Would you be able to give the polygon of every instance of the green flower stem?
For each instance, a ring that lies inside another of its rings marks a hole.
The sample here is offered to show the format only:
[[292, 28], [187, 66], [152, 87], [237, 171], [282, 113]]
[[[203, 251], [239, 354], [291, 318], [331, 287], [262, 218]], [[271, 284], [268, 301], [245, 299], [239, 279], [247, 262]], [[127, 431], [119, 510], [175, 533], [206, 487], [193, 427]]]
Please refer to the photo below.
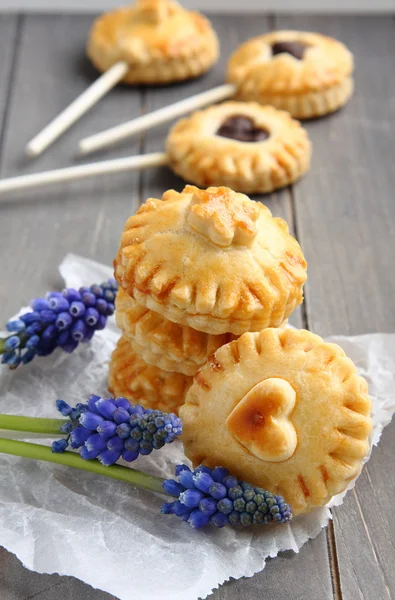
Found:
[[0, 430], [22, 431], [23, 432], [46, 434], [61, 434], [60, 427], [70, 421], [67, 419], [54, 419], [31, 417], [8, 415], [0, 414]]
[[96, 460], [83, 460], [78, 454], [70, 452], [58, 453], [53, 453], [51, 448], [42, 445], [0, 438], [0, 453], [4, 453], [27, 458], [55, 463], [80, 469], [129, 483], [134, 486], [143, 488], [166, 496], [162, 486], [164, 479], [146, 474], [127, 467], [116, 465], [106, 467]]
[[7, 338], [0, 338], [0, 355], [5, 353], [6, 351], [5, 346], [5, 342]]

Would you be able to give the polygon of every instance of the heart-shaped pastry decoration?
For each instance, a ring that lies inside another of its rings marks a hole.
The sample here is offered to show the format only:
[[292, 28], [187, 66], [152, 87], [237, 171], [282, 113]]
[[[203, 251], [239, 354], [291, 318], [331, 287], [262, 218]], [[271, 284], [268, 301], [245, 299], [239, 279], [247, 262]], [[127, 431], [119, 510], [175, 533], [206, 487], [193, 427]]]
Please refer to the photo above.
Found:
[[264, 461], [273, 462], [281, 462], [290, 458], [295, 451], [297, 444], [297, 435], [290, 418], [296, 402], [296, 394], [294, 389], [286, 380], [279, 378], [269, 378], [254, 386], [235, 407], [228, 417], [226, 422], [228, 429], [234, 438], [246, 448], [256, 457]]

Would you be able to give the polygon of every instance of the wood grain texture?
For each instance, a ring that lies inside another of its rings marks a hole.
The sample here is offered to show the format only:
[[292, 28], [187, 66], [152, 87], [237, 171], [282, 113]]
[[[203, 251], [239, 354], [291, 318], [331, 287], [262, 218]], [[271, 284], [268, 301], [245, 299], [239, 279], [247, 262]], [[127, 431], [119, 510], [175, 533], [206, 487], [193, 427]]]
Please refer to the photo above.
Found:
[[[392, 197], [395, 184], [394, 158], [395, 120], [395, 26], [391, 17], [372, 17], [290, 18], [280, 17], [276, 23], [279, 28], [307, 29], [331, 35], [345, 42], [356, 56], [356, 87], [354, 97], [342, 111], [328, 118], [309, 123], [307, 127], [313, 141], [313, 171], [293, 192], [299, 233], [309, 264], [309, 278], [307, 286], [307, 313], [310, 329], [322, 335], [334, 333], [355, 334], [372, 331], [395, 331], [395, 314], [393, 307], [395, 284], [393, 261], [395, 242], [395, 205]], [[388, 509], [392, 505], [394, 493], [395, 465], [392, 459], [395, 451], [395, 422], [385, 430], [379, 447], [375, 449], [353, 492], [346, 497], [344, 505], [334, 510], [334, 528], [342, 596], [344, 600], [363, 600], [395, 598], [395, 573], [393, 567], [395, 560], [395, 523]]]
[[[23, 305], [33, 296], [39, 295], [55, 285], [61, 284], [56, 268], [68, 250], [110, 263], [115, 255], [125, 220], [139, 204], [139, 173], [129, 173], [13, 194], [7, 203], [0, 203], [0, 236], [1, 276], [4, 281], [12, 282], [13, 294], [5, 295], [0, 310], [3, 319], [19, 305]], [[139, 90], [118, 86], [45, 153], [36, 160], [24, 158], [23, 151], [26, 142], [94, 80], [97, 75], [84, 57], [84, 48], [92, 17], [47, 16], [29, 16], [23, 20], [4, 135], [1, 162], [1, 175], [6, 176], [61, 167], [78, 162], [75, 158], [78, 140], [88, 134], [140, 114], [141, 98]], [[130, 145], [129, 152], [135, 155], [139, 150], [139, 140]], [[108, 156], [123, 156], [124, 149], [108, 151]]]

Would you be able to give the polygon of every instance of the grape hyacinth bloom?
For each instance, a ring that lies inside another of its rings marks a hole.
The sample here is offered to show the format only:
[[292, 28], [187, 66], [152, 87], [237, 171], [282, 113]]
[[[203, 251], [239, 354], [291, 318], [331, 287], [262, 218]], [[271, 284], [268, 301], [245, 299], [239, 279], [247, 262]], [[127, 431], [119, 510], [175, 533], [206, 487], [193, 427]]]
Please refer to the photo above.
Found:
[[239, 480], [231, 475], [227, 469], [218, 466], [212, 470], [205, 466], [201, 466], [192, 471], [185, 465], [178, 465], [175, 472], [177, 479], [164, 480], [163, 490], [169, 495], [175, 496], [177, 500], [167, 503], [162, 506], [161, 512], [165, 514], [173, 514], [188, 522], [192, 527], [197, 528], [210, 524], [220, 528], [228, 524], [246, 526], [255, 524], [286, 523], [290, 521], [292, 517], [291, 509], [282, 496], [277, 496], [263, 489]]
[[74, 449], [81, 448], [81, 457], [86, 460], [97, 459], [105, 466], [111, 466], [122, 457], [125, 461], [130, 462], [136, 460], [139, 455], [148, 455], [154, 450], [160, 449], [167, 443], [173, 442], [182, 432], [182, 421], [173, 413], [168, 414], [158, 410], [146, 409], [139, 405], [132, 405], [126, 398], [106, 399], [92, 394], [86, 404], [78, 404], [74, 409], [62, 400], [57, 400], [57, 407], [63, 416], [69, 417], [69, 421], [62, 426], [62, 432], [67, 434], [67, 438], [54, 442], [52, 446], [53, 452], [64, 452], [69, 445]]
[[58, 347], [69, 353], [76, 349], [80, 342], [89, 342], [96, 331], [102, 329], [106, 326], [107, 318], [114, 313], [114, 304], [117, 287], [117, 283], [113, 278], [99, 285], [95, 284], [89, 287], [81, 287], [78, 291], [72, 288], [67, 288], [60, 292], [50, 292], [43, 298], [37, 298], [31, 301], [30, 306], [32, 310], [23, 314], [17, 318], [9, 321], [6, 326], [11, 335], [5, 338], [0, 339], [0, 353], [2, 357], [1, 362], [14, 369], [21, 364], [27, 364], [36, 356], [46, 356], [50, 354]]

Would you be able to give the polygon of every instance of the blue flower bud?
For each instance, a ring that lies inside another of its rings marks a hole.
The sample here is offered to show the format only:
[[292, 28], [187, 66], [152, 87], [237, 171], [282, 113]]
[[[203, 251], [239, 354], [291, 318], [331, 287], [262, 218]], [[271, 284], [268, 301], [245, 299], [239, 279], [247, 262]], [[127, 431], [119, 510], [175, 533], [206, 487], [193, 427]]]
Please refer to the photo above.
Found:
[[98, 458], [101, 463], [105, 466], [110, 466], [114, 464], [119, 459], [121, 455], [121, 451], [115, 451], [107, 449], [105, 449], [99, 454]]
[[95, 451], [97, 456], [106, 446], [106, 439], [101, 436], [100, 434], [96, 433], [97, 434], [90, 435], [86, 441], [85, 440], [85, 445], [89, 452], [91, 452]]
[[41, 340], [46, 341], [50, 341], [54, 339], [57, 335], [57, 330], [55, 326], [56, 325], [51, 324], [46, 327], [41, 336]]
[[35, 322], [40, 320], [40, 314], [34, 311], [33, 312], [29, 312], [24, 314], [19, 317], [20, 320], [24, 322], [26, 326], [30, 325]]
[[25, 365], [32, 361], [36, 354], [36, 352], [34, 348], [29, 348], [22, 356], [22, 361]]
[[192, 475], [191, 471], [185, 469], [181, 471], [178, 477], [179, 481], [185, 488], [192, 489], [195, 487], [193, 477], [193, 473]]
[[76, 427], [70, 434], [70, 444], [73, 449], [80, 448], [87, 440], [91, 434], [90, 430], [83, 427]]
[[97, 324], [100, 316], [98, 312], [95, 308], [90, 307], [85, 311], [84, 320], [87, 326], [93, 327]]
[[167, 503], [164, 503], [161, 508], [161, 513], [164, 514], [174, 514], [174, 508], [175, 502], [171, 502]]
[[132, 462], [137, 459], [139, 455], [139, 451], [137, 450], [127, 450], [125, 449], [122, 453], [122, 458], [127, 462]]
[[19, 333], [23, 331], [24, 331], [25, 327], [26, 327], [24, 322], [19, 319], [15, 319], [17, 320], [12, 320], [7, 323], [6, 327], [7, 331], [12, 332]]
[[112, 421], [102, 421], [97, 427], [97, 431], [102, 437], [106, 439], [112, 437], [116, 432], [117, 425]]
[[66, 311], [68, 310], [70, 305], [69, 304], [68, 300], [60, 293], [58, 294], [51, 294], [49, 298], [48, 299], [48, 307], [56, 312], [61, 312]]
[[221, 483], [223, 483], [223, 479], [229, 475], [229, 471], [226, 468], [222, 467], [215, 467], [212, 472], [212, 477], [214, 481]]
[[83, 340], [82, 338], [82, 342], [86, 343], [90, 341], [97, 330], [97, 327], [95, 328], [87, 326], [86, 325], [86, 330]]
[[242, 512], [240, 515], [240, 523], [245, 526], [248, 526], [252, 524], [252, 517], [250, 513], [246, 512]]
[[236, 511], [232, 511], [228, 516], [229, 522], [232, 526], [235, 526], [240, 524], [240, 513]]
[[43, 298], [36, 298], [31, 301], [30, 305], [33, 310], [37, 312], [50, 310], [49, 309], [49, 303], [47, 299]]
[[164, 490], [168, 495], [178, 497], [184, 490], [183, 486], [179, 483], [172, 479], [168, 479], [170, 480], [165, 480], [162, 485]]
[[59, 412], [65, 417], [69, 416], [72, 410], [72, 407], [65, 402], [64, 400], [58, 399], [56, 402], [56, 407]]
[[104, 299], [100, 298], [96, 300], [96, 302], [95, 306], [100, 315], [106, 315], [107, 313], [107, 303]]
[[75, 350], [78, 345], [78, 342], [71, 339], [70, 340], [68, 343], [64, 344], [61, 346], [63, 351], [64, 351], [67, 353], [71, 353]]
[[69, 312], [62, 312], [57, 315], [56, 322], [56, 326], [59, 331], [62, 331], [69, 328], [73, 322], [73, 319]]
[[186, 491], [181, 493], [179, 497], [180, 502], [184, 504], [190, 508], [194, 508], [197, 507], [204, 496], [204, 493], [198, 490], [194, 489], [187, 489]]
[[70, 343], [72, 340], [69, 330], [65, 330], [61, 331], [58, 335], [56, 339], [58, 346], [62, 348]]
[[87, 307], [92, 307], [96, 305], [97, 299], [95, 295], [91, 292], [84, 292], [81, 297], [83, 304]]
[[199, 509], [194, 509], [191, 513], [188, 521], [192, 527], [197, 528], [201, 528], [207, 525], [210, 519], [211, 518], [207, 515], [203, 514]]
[[185, 515], [189, 515], [191, 512], [191, 508], [188, 507], [182, 503], [179, 500], [174, 503], [174, 514], [177, 516], [181, 517]]
[[91, 286], [89, 291], [91, 291], [97, 297], [102, 297], [103, 291], [102, 287], [99, 285], [95, 284]]
[[215, 514], [211, 516], [210, 521], [210, 523], [214, 525], [215, 527], [220, 528], [224, 527], [229, 521], [228, 517], [227, 515], [222, 513], [223, 512], [216, 512]]
[[40, 339], [38, 335], [32, 335], [26, 342], [25, 347], [29, 349], [35, 349], [37, 346], [40, 340]]
[[241, 487], [238, 485], [235, 486], [230, 488], [228, 488], [228, 497], [232, 500], [237, 500], [235, 499], [240, 498], [243, 496], [243, 492]]
[[175, 470], [175, 475], [178, 477], [181, 473], [182, 471], [186, 471], [191, 472], [188, 466], [184, 464], [179, 464], [181, 465], [176, 465]]
[[97, 456], [96, 451], [90, 451], [85, 447], [87, 446], [82, 446], [80, 453], [81, 458], [85, 460], [91, 460], [97, 458]]
[[117, 436], [112, 436], [114, 437], [108, 439], [106, 445], [108, 449], [112, 451], [117, 452], [119, 451], [121, 453], [124, 448], [124, 444], [122, 439], [121, 439]]
[[112, 303], [108, 303], [107, 306], [107, 316], [110, 316], [114, 314], [115, 310], [115, 305]]
[[99, 414], [103, 416], [106, 419], [112, 419], [115, 412], [117, 408], [115, 404], [112, 400], [104, 399], [100, 398], [96, 403], [96, 408]]
[[125, 449], [129, 451], [138, 451], [139, 447], [139, 442], [133, 438], [131, 437], [125, 439], [124, 442]]
[[96, 430], [98, 427], [104, 420], [100, 415], [92, 413], [93, 412], [85, 412], [80, 416], [79, 420], [80, 424], [88, 429], [92, 430]]
[[96, 406], [96, 403], [102, 398], [99, 396], [94, 394], [90, 394], [92, 395], [88, 398], [87, 404], [88, 410], [94, 413], [99, 414], [99, 412]]
[[103, 315], [99, 315], [99, 317], [95, 327], [96, 330], [103, 330], [105, 327], [107, 322], [107, 318]]
[[57, 313], [51, 310], [44, 310], [40, 311], [40, 320], [43, 325], [55, 323], [57, 319]]
[[67, 422], [60, 426], [60, 431], [63, 433], [68, 434], [72, 431], [73, 427], [72, 423], [71, 422]]
[[118, 407], [114, 412], [112, 416], [112, 417], [117, 424], [128, 422], [130, 418], [130, 416], [127, 410], [121, 407]]
[[86, 331], [86, 326], [84, 322], [80, 319], [79, 319], [72, 325], [71, 330], [71, 335], [73, 339], [74, 340], [78, 342], [83, 341], [81, 340], [85, 337]]
[[17, 335], [13, 335], [6, 338], [4, 346], [7, 351], [12, 351], [19, 347], [20, 343], [20, 339]]
[[43, 329], [42, 324], [38, 321], [36, 321], [27, 326], [24, 333], [28, 336], [30, 336], [41, 333], [42, 329]]
[[141, 415], [144, 411], [143, 407], [139, 405], [136, 405], [132, 406], [129, 401], [125, 398], [121, 397], [119, 397], [115, 399], [114, 400], [115, 405], [119, 408], [123, 408], [131, 412], [132, 412], [132, 410], [135, 412], [139, 412]]
[[75, 301], [71, 303], [69, 310], [70, 315], [71, 315], [76, 318], [79, 318], [84, 316], [86, 309], [86, 308], [83, 302], [79, 301]]
[[199, 508], [201, 512], [209, 516], [213, 515], [217, 510], [217, 502], [214, 498], [208, 497], [206, 497], [201, 500], [199, 504]]
[[80, 301], [81, 297], [80, 293], [76, 290], [72, 288], [67, 288], [62, 291], [62, 295], [68, 300], [70, 304], [75, 301]]
[[228, 475], [223, 479], [222, 484], [228, 489], [232, 488], [238, 485], [238, 479], [230, 475]]
[[125, 439], [129, 438], [131, 430], [131, 429], [130, 425], [126, 423], [121, 423], [123, 424], [118, 425], [116, 429], [117, 434], [120, 438], [125, 440]]
[[217, 500], [221, 500], [223, 498], [227, 495], [227, 491], [224, 485], [220, 484], [222, 483], [214, 482], [210, 487], [209, 492], [211, 496]]
[[66, 439], [59, 439], [61, 440], [54, 441], [52, 444], [52, 452], [55, 453], [62, 453], [67, 449], [68, 445], [68, 443]]
[[230, 499], [225, 497], [218, 501], [217, 506], [219, 512], [224, 514], [226, 515], [230, 514], [233, 510], [233, 503]]
[[209, 493], [209, 488], [213, 485], [214, 481], [212, 477], [207, 473], [202, 471], [201, 471], [196, 474], [198, 475], [193, 476], [193, 480], [196, 488], [201, 491], [205, 493]]

